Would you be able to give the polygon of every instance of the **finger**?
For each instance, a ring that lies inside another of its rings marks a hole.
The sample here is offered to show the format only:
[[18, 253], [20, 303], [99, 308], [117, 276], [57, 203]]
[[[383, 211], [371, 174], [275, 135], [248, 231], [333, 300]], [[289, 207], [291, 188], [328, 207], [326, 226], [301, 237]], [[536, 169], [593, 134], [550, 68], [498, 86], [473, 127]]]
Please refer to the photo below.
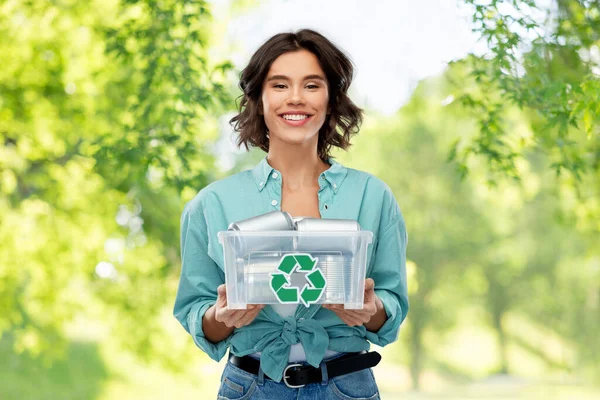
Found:
[[366, 314], [371, 315], [375, 313], [376, 311], [376, 305], [373, 303], [368, 303], [364, 302], [363, 309], [345, 309], [343, 305], [330, 305], [326, 308], [331, 310], [335, 312], [336, 311], [340, 311], [345, 313], [348, 312], [358, 314]]
[[359, 326], [363, 324], [363, 323], [362, 319], [350, 313], [346, 310], [340, 309], [342, 310], [338, 310], [334, 311], [337, 316], [345, 323], [350, 326]]
[[215, 314], [215, 319], [220, 322], [225, 323], [229, 327], [234, 326], [235, 322], [240, 318], [249, 310], [253, 310], [259, 306], [257, 305], [247, 305], [247, 308], [239, 310], [237, 309], [229, 309], [226, 303], [224, 304], [226, 305], [220, 304], [220, 307]]
[[241, 317], [247, 310], [231, 310], [226, 307], [221, 309], [219, 313], [216, 313], [215, 317], [218, 321], [223, 323], [229, 327], [233, 327], [234, 325]]
[[242, 315], [238, 321], [237, 321], [235, 326], [238, 328], [249, 324], [257, 317], [260, 312], [264, 307], [264, 305], [256, 305], [254, 309], [247, 311], [246, 314]]
[[247, 312], [235, 323], [235, 328], [240, 328], [249, 324], [257, 317], [261, 310], [260, 308], [256, 308], [252, 310]]
[[373, 314], [370, 314], [366, 312], [350, 310], [347, 310], [346, 312], [348, 316], [354, 320], [358, 320], [362, 323], [364, 323], [368, 322], [371, 318]]
[[344, 316], [349, 315], [349, 310], [344, 309], [342, 305], [330, 305], [332, 306], [328, 307], [329, 309], [339, 316]]
[[215, 304], [215, 308], [216, 306], [217, 310], [223, 309], [227, 307], [227, 302], [226, 298], [223, 298], [219, 296], [216, 301]]
[[218, 286], [217, 291], [218, 296], [221, 297], [226, 298], [226, 285], [224, 284], [222, 284]]
[[215, 302], [217, 307], [223, 308], [227, 305], [226, 290], [225, 286], [224, 284], [217, 286], [217, 297], [216, 302]]
[[359, 326], [363, 324], [363, 323], [361, 320], [354, 318], [347, 314], [343, 315], [345, 316], [340, 317], [341, 320], [349, 326]]
[[373, 279], [369, 278], [365, 280], [364, 303], [366, 303], [373, 302], [375, 294], [374, 289], [374, 283]]
[[358, 310], [351, 310], [353, 311], [363, 313], [368, 315], [372, 315], [376, 313], [377, 311], [377, 306], [373, 298], [373, 301], [365, 301], [363, 305], [363, 308]]
[[343, 305], [337, 304], [328, 304], [323, 306], [324, 307], [332, 311], [349, 326], [359, 326], [369, 321], [374, 312], [369, 308], [361, 310], [347, 310], [343, 308]]
[[366, 290], [364, 294], [364, 302], [365, 304], [374, 302], [374, 299], [376, 295], [373, 289], [369, 290]]

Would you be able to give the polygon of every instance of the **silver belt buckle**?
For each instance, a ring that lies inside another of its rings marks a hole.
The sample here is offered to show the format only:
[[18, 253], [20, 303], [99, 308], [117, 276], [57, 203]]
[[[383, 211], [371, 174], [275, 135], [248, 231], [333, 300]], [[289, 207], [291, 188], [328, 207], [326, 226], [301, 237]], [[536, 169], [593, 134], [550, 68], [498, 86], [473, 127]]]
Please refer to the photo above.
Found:
[[305, 386], [305, 384], [299, 385], [291, 385], [291, 384], [287, 382], [287, 378], [291, 377], [287, 375], [288, 368], [289, 369], [293, 367], [302, 367], [302, 364], [290, 364], [284, 369], [283, 376], [283, 380], [287, 387], [295, 389], [296, 388], [300, 388]]

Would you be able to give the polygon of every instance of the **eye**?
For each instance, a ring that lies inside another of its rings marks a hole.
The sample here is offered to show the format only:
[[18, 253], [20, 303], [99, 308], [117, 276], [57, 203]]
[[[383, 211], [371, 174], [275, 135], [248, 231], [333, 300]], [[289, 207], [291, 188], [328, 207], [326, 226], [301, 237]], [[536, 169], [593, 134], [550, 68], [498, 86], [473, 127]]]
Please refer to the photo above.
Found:
[[308, 85], [307, 87], [310, 89], [317, 89], [320, 87], [317, 85]]
[[277, 84], [272, 87], [276, 88], [281, 89], [285, 88], [285, 85], [281, 84]]

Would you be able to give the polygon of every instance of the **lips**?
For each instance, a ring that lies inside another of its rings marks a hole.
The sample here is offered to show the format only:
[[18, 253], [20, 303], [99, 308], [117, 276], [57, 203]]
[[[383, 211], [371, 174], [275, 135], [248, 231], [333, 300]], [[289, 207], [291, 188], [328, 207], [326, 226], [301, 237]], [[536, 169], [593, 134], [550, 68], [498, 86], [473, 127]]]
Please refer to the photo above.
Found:
[[289, 110], [291, 111], [286, 111], [279, 114], [280, 116], [285, 115], [314, 115], [302, 110]]
[[[283, 122], [284, 121], [287, 125], [294, 126], [302, 126], [312, 118], [312, 115], [300, 113], [296, 113], [298, 114], [283, 114], [279, 116]], [[299, 120], [288, 120], [283, 117], [283, 115], [307, 115], [307, 117], [303, 119]]]
[[304, 115], [311, 116], [313, 115], [305, 112], [286, 112], [278, 115], [281, 117], [282, 117], [286, 115]]

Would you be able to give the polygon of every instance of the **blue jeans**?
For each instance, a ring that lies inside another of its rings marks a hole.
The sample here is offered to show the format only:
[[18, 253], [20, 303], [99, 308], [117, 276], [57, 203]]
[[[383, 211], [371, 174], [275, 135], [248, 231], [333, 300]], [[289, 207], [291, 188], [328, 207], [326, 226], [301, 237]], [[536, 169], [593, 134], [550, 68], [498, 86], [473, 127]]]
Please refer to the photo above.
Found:
[[[228, 362], [222, 374], [217, 400], [279, 399], [284, 399], [288, 400], [299, 399], [331, 400], [335, 399], [352, 400], [358, 399], [365, 400], [380, 400], [378, 388], [372, 371], [370, 368], [328, 379], [324, 361], [321, 365], [323, 381], [319, 383], [312, 383], [300, 388], [294, 389], [287, 387], [283, 380], [279, 383], [264, 377], [261, 370], [258, 376], [247, 372]], [[339, 354], [330, 359], [334, 359], [344, 354]]]

